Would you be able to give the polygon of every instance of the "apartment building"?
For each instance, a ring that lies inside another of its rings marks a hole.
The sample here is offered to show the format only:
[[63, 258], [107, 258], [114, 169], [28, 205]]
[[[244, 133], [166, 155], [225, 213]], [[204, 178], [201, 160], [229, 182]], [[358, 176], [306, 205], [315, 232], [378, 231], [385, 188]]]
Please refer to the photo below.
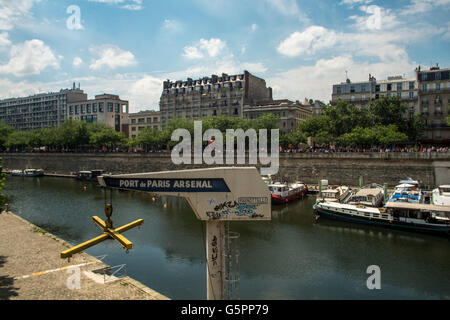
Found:
[[299, 123], [312, 116], [312, 110], [310, 105], [306, 106], [302, 104], [298, 101], [294, 102], [289, 100], [276, 100], [266, 104], [250, 105], [245, 105], [243, 110], [245, 119], [256, 119], [266, 114], [274, 114], [280, 118], [279, 125], [280, 131], [285, 134], [290, 133], [297, 130]]
[[428, 70], [421, 70], [420, 66], [416, 70], [416, 74], [418, 86], [419, 98], [419, 112], [426, 118], [426, 126], [424, 136], [424, 141], [431, 142], [450, 142], [450, 129], [445, 118], [450, 115], [449, 111], [450, 93], [450, 68], [441, 69], [437, 66], [431, 68]]
[[129, 114], [130, 124], [130, 137], [134, 138], [138, 136], [140, 132], [146, 128], [152, 128], [156, 130], [162, 130], [161, 123], [161, 112], [151, 110], [151, 111], [146, 110], [148, 111], [143, 111], [136, 113]]
[[243, 74], [233, 75], [222, 74], [222, 76], [213, 75], [196, 80], [189, 78], [185, 81], [177, 81], [173, 82], [169, 80], [165, 81], [163, 85], [163, 90], [160, 101], [161, 123], [163, 129], [171, 119], [180, 118], [195, 119], [199, 118], [219, 116], [238, 117], [243, 117], [243, 113], [244, 105], [255, 105], [259, 103], [267, 103], [272, 101], [272, 89], [266, 86], [265, 80], [257, 77], [246, 71]]
[[369, 76], [369, 81], [367, 81], [352, 83], [348, 78], [345, 83], [333, 85], [332, 104], [334, 104], [341, 100], [351, 103], [360, 108], [367, 108], [371, 100], [378, 99], [378, 98], [395, 96], [399, 97], [402, 101], [408, 105], [408, 111], [410, 116], [419, 111], [418, 100], [418, 88], [416, 78], [405, 78], [402, 76], [396, 76], [388, 77], [387, 80], [378, 80], [370, 74]]
[[88, 100], [87, 98], [81, 101], [68, 103], [67, 107], [68, 109], [68, 118], [72, 119], [85, 121], [89, 123], [98, 122], [103, 123], [108, 126], [115, 129], [115, 131], [124, 133], [127, 136], [129, 136], [129, 101], [121, 100], [119, 96], [110, 94], [95, 95], [95, 99]]
[[29, 130], [59, 126], [63, 121], [67, 119], [67, 105], [79, 101], [87, 100], [87, 95], [80, 88], [76, 88], [74, 84], [72, 89], [62, 89], [58, 92], [54, 92], [44, 93], [23, 97], [0, 100], [0, 121], [4, 121], [8, 125], [17, 130]]

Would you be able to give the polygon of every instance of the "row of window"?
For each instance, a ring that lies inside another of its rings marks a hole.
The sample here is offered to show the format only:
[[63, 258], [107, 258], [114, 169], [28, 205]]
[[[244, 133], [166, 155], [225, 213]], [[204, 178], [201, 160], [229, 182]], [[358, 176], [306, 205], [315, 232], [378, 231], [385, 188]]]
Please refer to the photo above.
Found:
[[[152, 118], [150, 117], [146, 117], [148, 118], [139, 118], [138, 117], [137, 122], [135, 118], [131, 119], [131, 123], [133, 124], [140, 123], [150, 123], [152, 122]], [[153, 123], [155, 123], [159, 122], [159, 117], [153, 117]]]

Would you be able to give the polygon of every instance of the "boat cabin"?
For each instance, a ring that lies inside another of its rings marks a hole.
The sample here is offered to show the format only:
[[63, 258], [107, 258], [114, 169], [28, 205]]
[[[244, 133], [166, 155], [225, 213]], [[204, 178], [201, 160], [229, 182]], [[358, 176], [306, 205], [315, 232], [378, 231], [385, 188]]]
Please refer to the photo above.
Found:
[[417, 224], [429, 223], [436, 224], [441, 224], [450, 225], [450, 206], [440, 206], [425, 204], [406, 203], [400, 202], [391, 202], [386, 204], [386, 208], [388, 213], [392, 214], [393, 218], [398, 221], [413, 222]]
[[384, 193], [383, 189], [379, 188], [370, 188], [366, 189], [361, 189], [354, 194], [350, 197], [347, 203], [352, 204], [361, 204], [363, 205], [376, 207], [381, 205], [383, 200]]

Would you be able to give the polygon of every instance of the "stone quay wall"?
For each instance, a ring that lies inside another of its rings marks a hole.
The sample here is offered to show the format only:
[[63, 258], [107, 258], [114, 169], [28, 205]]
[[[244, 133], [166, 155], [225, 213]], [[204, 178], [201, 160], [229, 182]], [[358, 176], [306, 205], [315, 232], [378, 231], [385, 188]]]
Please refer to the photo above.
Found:
[[[322, 179], [327, 179], [332, 184], [358, 185], [360, 176], [364, 177], [364, 183], [387, 183], [391, 186], [395, 186], [399, 181], [408, 177], [421, 181], [424, 186], [432, 187], [443, 184], [450, 184], [450, 154], [444, 153], [335, 153], [331, 154], [323, 153], [301, 153], [291, 154], [280, 154], [280, 166], [278, 174], [272, 178], [277, 181], [285, 181], [289, 182], [300, 181], [310, 184], [315, 184]], [[17, 153], [0, 153], [3, 160], [3, 167], [9, 169], [41, 168], [50, 173], [67, 174], [78, 171], [100, 169], [114, 174], [167, 171], [200, 168], [207, 168], [207, 165], [176, 165], [172, 163], [170, 153]], [[260, 167], [259, 163], [256, 167]]]

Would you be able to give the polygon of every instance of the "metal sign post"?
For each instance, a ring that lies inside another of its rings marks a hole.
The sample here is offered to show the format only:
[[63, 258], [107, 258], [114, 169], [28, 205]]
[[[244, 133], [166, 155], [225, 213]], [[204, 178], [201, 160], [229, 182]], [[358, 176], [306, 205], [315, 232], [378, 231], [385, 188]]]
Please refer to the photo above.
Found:
[[98, 180], [101, 186], [111, 188], [134, 191], [147, 192], [156, 194], [182, 197], [186, 198], [198, 219], [206, 222], [207, 292], [208, 300], [224, 300], [225, 250], [225, 221], [262, 221], [271, 220], [271, 197], [270, 192], [256, 168], [214, 168], [207, 169], [176, 171], [107, 176], [99, 176]]

